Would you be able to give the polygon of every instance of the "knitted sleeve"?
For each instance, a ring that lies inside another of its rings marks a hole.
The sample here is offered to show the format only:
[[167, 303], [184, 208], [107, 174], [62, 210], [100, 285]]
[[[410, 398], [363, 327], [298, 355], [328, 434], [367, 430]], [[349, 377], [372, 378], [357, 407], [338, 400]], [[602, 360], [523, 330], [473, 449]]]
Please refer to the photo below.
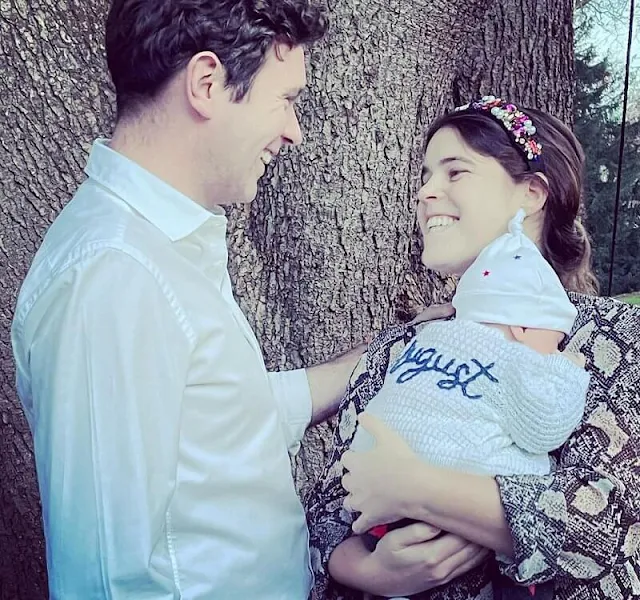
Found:
[[[640, 310], [601, 297], [578, 304], [581, 322], [569, 345], [569, 349], [585, 354], [591, 379], [583, 422], [555, 455], [558, 462], [555, 472], [547, 476], [500, 476], [496, 478], [515, 549], [515, 559], [502, 565], [503, 572], [525, 585], [554, 579], [562, 589], [572, 590], [583, 583], [591, 589], [638, 589], [640, 542], [640, 332]], [[630, 597], [631, 594], [610, 597]]]
[[524, 348], [528, 351], [523, 354], [528, 360], [526, 364], [518, 365], [515, 370], [514, 395], [503, 399], [505, 403], [503, 410], [505, 430], [519, 447], [534, 454], [546, 454], [561, 446], [580, 422], [583, 416], [589, 377], [588, 373], [560, 354], [542, 355]]

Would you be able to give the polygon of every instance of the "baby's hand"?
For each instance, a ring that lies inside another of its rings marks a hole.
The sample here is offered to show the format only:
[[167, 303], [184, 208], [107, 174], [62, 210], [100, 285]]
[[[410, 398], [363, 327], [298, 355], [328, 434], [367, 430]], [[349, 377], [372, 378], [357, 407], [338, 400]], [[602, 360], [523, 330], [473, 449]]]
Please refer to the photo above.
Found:
[[584, 370], [586, 364], [586, 360], [585, 356], [581, 353], [568, 351], [566, 350], [560, 353], [566, 358]]

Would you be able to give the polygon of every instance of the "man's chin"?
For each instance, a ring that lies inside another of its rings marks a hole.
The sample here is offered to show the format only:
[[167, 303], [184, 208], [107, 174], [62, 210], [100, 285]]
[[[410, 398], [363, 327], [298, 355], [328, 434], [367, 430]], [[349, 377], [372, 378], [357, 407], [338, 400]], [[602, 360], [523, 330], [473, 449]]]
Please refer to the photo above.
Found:
[[236, 194], [230, 194], [229, 197], [218, 203], [224, 205], [250, 205], [255, 199], [257, 195], [257, 183], [252, 186], [248, 187], [244, 190], [236, 190]]
[[253, 202], [257, 196], [258, 190], [258, 180], [248, 186], [244, 191], [243, 197], [236, 201], [240, 204], [249, 204]]

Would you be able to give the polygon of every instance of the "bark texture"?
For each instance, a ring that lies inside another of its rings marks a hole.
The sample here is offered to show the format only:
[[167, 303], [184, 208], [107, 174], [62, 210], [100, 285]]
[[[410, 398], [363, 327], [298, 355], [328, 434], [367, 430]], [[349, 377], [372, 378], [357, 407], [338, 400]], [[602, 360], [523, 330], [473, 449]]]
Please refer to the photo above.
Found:
[[[332, 24], [330, 36], [311, 52], [309, 63], [310, 90], [299, 106], [306, 139], [302, 147], [282, 155], [265, 175], [258, 198], [248, 209], [230, 209], [230, 268], [240, 303], [257, 333], [270, 368], [288, 368], [312, 364], [346, 349], [387, 324], [414, 312], [422, 303], [447, 298], [453, 287], [420, 268], [414, 216], [424, 126], [436, 115], [480, 91], [503, 94], [514, 101], [545, 108], [567, 120], [571, 114], [573, 57], [570, 0], [515, 0], [506, 4], [482, 0], [454, 3], [443, 0], [329, 0]], [[103, 58], [102, 29], [108, 0], [0, 0], [0, 199], [0, 600], [46, 598], [44, 551], [30, 437], [15, 395], [9, 328], [19, 285], [46, 228], [77, 187], [92, 139], [110, 132], [114, 101]], [[312, 429], [294, 467], [302, 495], [319, 474], [327, 449], [331, 423]]]
[[109, 130], [112, 100], [102, 49], [102, 23], [107, 1], [1, 0], [0, 5], [0, 243], [0, 600], [38, 600], [47, 596], [41, 519], [29, 431], [17, 401], [14, 389], [14, 372], [10, 341], [10, 326], [18, 288], [47, 227], [72, 194], [83, 175], [82, 171], [91, 140]]

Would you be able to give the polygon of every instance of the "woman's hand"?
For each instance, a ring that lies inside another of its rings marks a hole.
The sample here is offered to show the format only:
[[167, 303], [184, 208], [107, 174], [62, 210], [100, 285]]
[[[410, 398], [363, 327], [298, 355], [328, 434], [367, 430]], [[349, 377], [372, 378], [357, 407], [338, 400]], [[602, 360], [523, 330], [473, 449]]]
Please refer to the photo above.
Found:
[[434, 466], [421, 460], [400, 436], [375, 417], [363, 412], [359, 417], [360, 423], [376, 440], [373, 448], [365, 452], [345, 452], [341, 462], [349, 472], [343, 476], [342, 483], [347, 493], [344, 502], [345, 510], [362, 513], [352, 524], [353, 533], [361, 534], [378, 525], [384, 525], [406, 518], [424, 522], [507, 556], [514, 556], [513, 543], [500, 498], [500, 489], [492, 476], [470, 474]]
[[329, 569], [333, 577], [344, 584], [376, 595], [389, 596], [409, 596], [445, 584], [480, 564], [487, 558], [489, 551], [452, 534], [439, 535], [441, 531], [424, 523], [416, 523], [406, 527], [390, 531], [378, 543], [374, 552], [368, 553], [359, 537], [350, 538], [337, 547], [330, 559]]
[[375, 444], [371, 450], [363, 452], [348, 451], [343, 455], [342, 464], [348, 472], [343, 476], [342, 483], [348, 493], [343, 504], [347, 510], [361, 513], [351, 526], [355, 534], [362, 534], [374, 526], [393, 522], [405, 517], [420, 519], [417, 515], [412, 514], [411, 501], [414, 492], [411, 483], [419, 471], [429, 469], [428, 465], [423, 463], [400, 436], [375, 417], [363, 412], [359, 417], [359, 424], [367, 430], [375, 439]]

